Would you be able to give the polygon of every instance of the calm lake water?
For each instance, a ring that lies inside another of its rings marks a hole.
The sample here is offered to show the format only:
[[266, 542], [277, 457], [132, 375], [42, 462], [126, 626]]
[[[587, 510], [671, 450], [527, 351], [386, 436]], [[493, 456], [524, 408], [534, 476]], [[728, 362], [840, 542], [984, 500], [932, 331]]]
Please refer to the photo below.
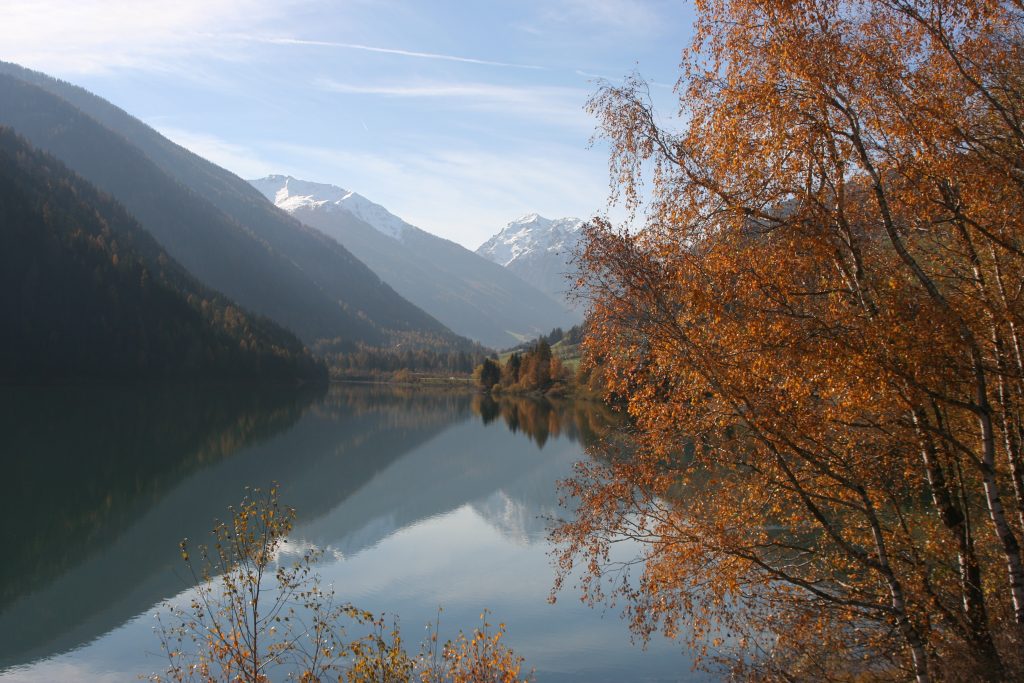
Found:
[[497, 403], [468, 393], [336, 384], [328, 389], [287, 390], [246, 387], [116, 387], [8, 388], [0, 390], [0, 449], [8, 479], [0, 509], [0, 526], [8, 557], [0, 566], [0, 681], [128, 681], [165, 667], [153, 629], [158, 605], [188, 590], [176, 544], [184, 537], [203, 541], [214, 521], [242, 498], [246, 487], [279, 483], [282, 501], [298, 509], [299, 521], [289, 541], [325, 551], [318, 571], [342, 598], [368, 610], [399, 615], [406, 642], [415, 645], [442, 605], [441, 638], [475, 627], [484, 608], [508, 626], [507, 642], [535, 668], [537, 681], [702, 681], [679, 644], [656, 640], [645, 651], [633, 643], [617, 609], [592, 609], [580, 604], [571, 587], [552, 605], [547, 600], [554, 575], [546, 536], [547, 518], [559, 514], [557, 485], [611, 422], [611, 416], [593, 405], [512, 400]]

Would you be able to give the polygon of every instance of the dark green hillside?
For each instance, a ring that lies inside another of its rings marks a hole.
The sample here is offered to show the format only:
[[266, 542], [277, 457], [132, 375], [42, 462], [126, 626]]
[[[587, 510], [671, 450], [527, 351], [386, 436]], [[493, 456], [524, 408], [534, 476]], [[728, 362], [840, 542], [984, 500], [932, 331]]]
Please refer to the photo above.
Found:
[[[42, 387], [0, 387], [0, 452], [11, 455], [3, 462], [10, 478], [23, 484], [6, 491], [0, 502], [0, 535], [6, 542], [5, 550], [19, 562], [0, 564], [0, 614], [18, 597], [41, 588], [87, 558], [101, 555], [145, 513], [170, 495], [182, 480], [292, 426], [313, 401], [323, 398], [328, 384], [305, 384], [292, 387], [266, 384], [158, 382]], [[18, 646], [0, 645], [0, 662]], [[114, 584], [126, 590], [127, 581]], [[134, 563], [125, 573], [138, 570]]]
[[8, 125], [123, 204], [174, 258], [205, 284], [298, 333], [308, 344], [320, 338], [382, 346], [410, 337], [448, 344], [462, 343], [449, 329], [397, 294], [338, 243], [277, 210], [243, 180], [181, 148], [111, 104], [76, 87], [9, 64], [0, 64], [0, 125]]
[[0, 382], [90, 377], [255, 377], [268, 378], [323, 377], [323, 371], [293, 335], [272, 322], [252, 316], [218, 294], [200, 285], [166, 254], [120, 205], [101, 193], [50, 156], [35, 150], [9, 129], [0, 127], [0, 315], [4, 321], [0, 342]]

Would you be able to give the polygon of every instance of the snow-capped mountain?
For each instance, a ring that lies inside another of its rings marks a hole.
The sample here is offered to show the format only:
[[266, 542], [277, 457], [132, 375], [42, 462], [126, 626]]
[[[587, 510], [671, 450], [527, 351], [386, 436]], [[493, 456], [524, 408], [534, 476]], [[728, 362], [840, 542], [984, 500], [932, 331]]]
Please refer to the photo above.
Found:
[[476, 253], [507, 268], [538, 287], [557, 300], [563, 301], [570, 288], [574, 268], [570, 261], [580, 241], [583, 221], [577, 218], [548, 219], [533, 213], [511, 222], [477, 249]]
[[515, 260], [528, 259], [542, 253], [559, 254], [574, 248], [579, 238], [579, 231], [584, 221], [577, 218], [548, 219], [533, 213], [513, 221], [477, 249], [478, 253], [507, 268]]
[[330, 236], [350, 251], [396, 291], [438, 319], [455, 332], [495, 348], [506, 348], [548, 332], [555, 327], [565, 327], [579, 321], [579, 315], [514, 273], [455, 243], [433, 235], [406, 222], [359, 194], [330, 185], [299, 180], [288, 176], [275, 175], [249, 182], [271, 201], [304, 223]]
[[281, 209], [294, 214], [298, 209], [343, 210], [358, 218], [389, 237], [400, 239], [406, 230], [419, 230], [392, 214], [383, 207], [354, 192], [348, 191], [333, 185], [300, 180], [289, 176], [272, 175], [265, 178], [248, 181]]

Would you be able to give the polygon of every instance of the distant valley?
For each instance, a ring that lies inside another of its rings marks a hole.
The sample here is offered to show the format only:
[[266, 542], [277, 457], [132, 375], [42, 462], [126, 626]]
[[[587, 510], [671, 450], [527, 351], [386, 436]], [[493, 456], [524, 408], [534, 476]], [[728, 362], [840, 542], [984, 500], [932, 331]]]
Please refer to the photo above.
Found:
[[554, 296], [534, 286], [534, 281], [458, 245], [413, 226], [359, 194], [332, 185], [305, 181], [282, 175], [276, 175], [250, 181], [264, 196], [302, 222], [335, 239], [369, 267], [400, 294], [459, 334], [495, 348], [507, 348], [559, 326], [568, 326], [580, 321], [579, 314], [569, 309], [561, 296]]
[[119, 108], [81, 88], [13, 64], [0, 62], [0, 124], [7, 152], [0, 160], [8, 201], [0, 207], [10, 279], [2, 313], [17, 321], [18, 335], [8, 337], [6, 377], [121, 375], [323, 376], [308, 348], [337, 363], [346, 354], [384, 353], [399, 359], [415, 352], [441, 369], [482, 357], [486, 347], [502, 349], [579, 322], [582, 316], [564, 299], [565, 258], [574, 246], [579, 220], [548, 221], [537, 216], [514, 222], [475, 252], [415, 227], [359, 194], [328, 185], [277, 175], [249, 182], [179, 146]]
[[427, 345], [457, 347], [471, 344], [398, 294], [340, 244], [272, 206], [244, 180], [177, 145], [122, 110], [80, 88], [11, 64], [0, 63], [0, 125], [7, 125], [35, 146], [53, 155], [86, 180], [118, 201], [168, 253], [204, 284], [226, 295], [247, 309], [266, 316], [294, 332], [307, 344], [326, 339], [353, 346]]

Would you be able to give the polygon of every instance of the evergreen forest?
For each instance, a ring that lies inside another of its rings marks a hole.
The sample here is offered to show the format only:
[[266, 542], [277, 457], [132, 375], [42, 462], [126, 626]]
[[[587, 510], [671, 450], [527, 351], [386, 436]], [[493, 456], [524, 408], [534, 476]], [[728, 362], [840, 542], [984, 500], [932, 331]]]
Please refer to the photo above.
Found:
[[57, 160], [34, 149], [8, 127], [0, 129], [0, 289], [0, 312], [9, 323], [0, 337], [0, 379], [5, 381], [80, 378], [237, 378], [318, 379], [326, 372], [293, 334], [267, 319], [251, 314], [192, 279], [119, 204], [84, 181]]

